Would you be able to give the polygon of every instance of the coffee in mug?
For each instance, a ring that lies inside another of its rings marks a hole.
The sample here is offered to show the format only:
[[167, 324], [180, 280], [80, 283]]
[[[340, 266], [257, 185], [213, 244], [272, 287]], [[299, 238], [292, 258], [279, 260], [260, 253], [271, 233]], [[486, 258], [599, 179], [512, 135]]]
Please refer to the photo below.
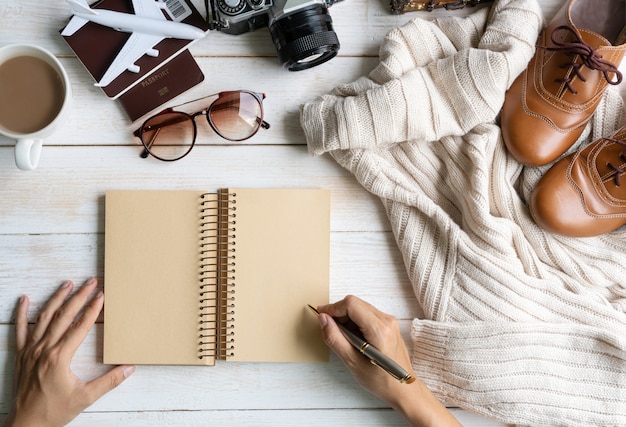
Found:
[[44, 138], [50, 136], [61, 121], [67, 110], [71, 97], [71, 89], [67, 75], [60, 63], [51, 53], [37, 46], [26, 44], [15, 44], [0, 47], [0, 133], [16, 140], [15, 158], [18, 168], [26, 170], [33, 169], [37, 166]]

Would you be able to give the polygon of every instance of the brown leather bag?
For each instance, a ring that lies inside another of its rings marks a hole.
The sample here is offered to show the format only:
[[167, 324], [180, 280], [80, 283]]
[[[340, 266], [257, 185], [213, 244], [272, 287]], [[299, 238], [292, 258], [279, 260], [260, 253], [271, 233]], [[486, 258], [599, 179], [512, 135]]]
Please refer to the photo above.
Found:
[[391, 0], [390, 6], [392, 14], [401, 14], [406, 12], [421, 11], [432, 11], [437, 8], [444, 8], [447, 10], [453, 10], [460, 9], [466, 6], [474, 6], [478, 4], [491, 2], [494, 0]]

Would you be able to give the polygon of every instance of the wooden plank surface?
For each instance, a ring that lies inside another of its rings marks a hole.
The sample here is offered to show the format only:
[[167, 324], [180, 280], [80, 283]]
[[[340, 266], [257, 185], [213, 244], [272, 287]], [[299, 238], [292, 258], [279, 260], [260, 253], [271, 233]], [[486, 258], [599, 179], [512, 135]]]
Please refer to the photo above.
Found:
[[[451, 15], [446, 11], [392, 15], [385, 0], [347, 0], [331, 6], [330, 13], [342, 46], [338, 58], [312, 69], [293, 74], [280, 68], [267, 28], [235, 37], [214, 31], [191, 48], [207, 79], [180, 99], [185, 100], [224, 90], [245, 88], [267, 93], [266, 116], [272, 128], [241, 144], [228, 144], [211, 133], [207, 126], [200, 129], [198, 144], [186, 159], [170, 164], [139, 158], [139, 141], [131, 135], [136, 126], [127, 119], [119, 104], [105, 97], [57, 33], [69, 19], [69, 5], [64, 1], [17, 0], [0, 2], [0, 45], [16, 42], [34, 43], [53, 51], [60, 59], [72, 80], [73, 108], [65, 126], [47, 140], [38, 170], [23, 173], [14, 166], [12, 140], [0, 137], [0, 423], [9, 409], [13, 371], [13, 312], [19, 295], [28, 294], [34, 303], [29, 317], [34, 320], [35, 313], [65, 278], [80, 282], [93, 275], [102, 279], [104, 263], [104, 191], [108, 189], [214, 189], [225, 186], [281, 187], [318, 187], [332, 190], [331, 241], [331, 301], [352, 292], [399, 318], [408, 344], [411, 318], [421, 315], [381, 204], [328, 156], [314, 158], [308, 154], [299, 119], [299, 105], [367, 73], [377, 64], [378, 49], [386, 32], [411, 19]], [[192, 426], [196, 425], [307, 426], [400, 426], [406, 423], [383, 403], [360, 389], [336, 357], [327, 364], [247, 364], [223, 363], [211, 368], [187, 367], [139, 367], [133, 377], [103, 398], [73, 422], [72, 426]], [[79, 351], [72, 365], [79, 376], [90, 379], [108, 368], [102, 365], [102, 324], [98, 322]], [[500, 424], [455, 408], [455, 414], [466, 426], [496, 426]], [[539, 3], [549, 19], [564, 1], [546, 0]], [[467, 9], [453, 13], [459, 17], [474, 11]], [[201, 11], [204, 3], [194, 1]]]

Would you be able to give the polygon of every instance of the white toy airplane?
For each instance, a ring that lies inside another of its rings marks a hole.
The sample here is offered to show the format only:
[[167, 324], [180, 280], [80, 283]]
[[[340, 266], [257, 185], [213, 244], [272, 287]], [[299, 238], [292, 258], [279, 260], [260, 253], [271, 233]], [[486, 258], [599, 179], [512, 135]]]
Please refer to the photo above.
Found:
[[198, 28], [184, 23], [167, 20], [162, 10], [167, 10], [164, 2], [156, 0], [132, 0], [134, 14], [99, 9], [95, 10], [90, 8], [86, 0], [66, 0], [72, 7], [73, 17], [61, 33], [64, 36], [70, 36], [83, 26], [89, 21], [121, 31], [131, 33], [129, 38], [103, 76], [95, 85], [105, 87], [126, 70], [138, 73], [140, 68], [134, 63], [145, 54], [155, 57], [159, 55], [158, 50], [154, 49], [155, 45], [165, 38], [175, 38], [189, 40], [199, 39], [205, 36], [205, 32]]

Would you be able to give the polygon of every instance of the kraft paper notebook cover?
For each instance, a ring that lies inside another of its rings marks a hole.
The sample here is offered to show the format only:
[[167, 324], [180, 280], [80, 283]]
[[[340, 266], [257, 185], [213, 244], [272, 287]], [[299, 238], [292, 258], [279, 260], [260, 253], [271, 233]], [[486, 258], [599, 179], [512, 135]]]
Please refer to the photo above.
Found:
[[198, 191], [146, 191], [116, 190], [106, 192], [105, 265], [104, 364], [126, 364], [214, 365], [216, 360], [262, 362], [328, 361], [328, 351], [322, 340], [318, 323], [305, 304], [324, 304], [328, 302], [329, 273], [330, 197], [327, 190], [277, 189], [237, 189], [209, 193]]

